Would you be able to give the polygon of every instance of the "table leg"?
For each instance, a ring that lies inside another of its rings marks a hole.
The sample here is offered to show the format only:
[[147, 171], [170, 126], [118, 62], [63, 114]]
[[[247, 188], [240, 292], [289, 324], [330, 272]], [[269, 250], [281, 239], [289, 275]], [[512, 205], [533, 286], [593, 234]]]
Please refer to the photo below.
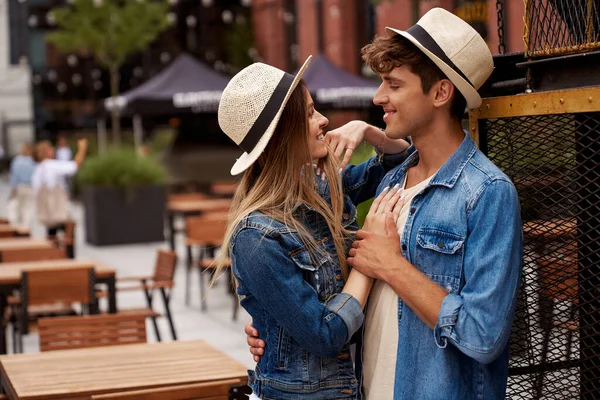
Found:
[[168, 227], [169, 243], [171, 251], [175, 251], [175, 240], [174, 219], [174, 214], [169, 212], [168, 214], [167, 212], [167, 223]]
[[[0, 354], [7, 354], [6, 331], [7, 327], [2, 327], [2, 329], [0, 329]], [[2, 316], [3, 316], [7, 306], [7, 295], [4, 291], [0, 291], [0, 310], [2, 310]]]
[[115, 276], [111, 276], [113, 277], [107, 278], [106, 282], [108, 287], [108, 299], [109, 313], [113, 314], [117, 313], [116, 296], [116, 280]]

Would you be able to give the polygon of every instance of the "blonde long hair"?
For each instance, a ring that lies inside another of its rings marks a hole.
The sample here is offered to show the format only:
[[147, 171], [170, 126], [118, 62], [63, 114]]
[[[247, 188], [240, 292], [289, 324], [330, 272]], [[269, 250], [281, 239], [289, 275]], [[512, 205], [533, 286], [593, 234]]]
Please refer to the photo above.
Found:
[[259, 211], [296, 231], [313, 259], [326, 253], [301, 221], [294, 214], [294, 210], [303, 203], [309, 205], [324, 218], [332, 235], [338, 259], [340, 263], [344, 281], [348, 275], [348, 267], [346, 262], [345, 243], [350, 233], [341, 224], [343, 209], [343, 194], [338, 160], [329, 147], [327, 156], [323, 160], [323, 168], [329, 184], [331, 197], [331, 205], [316, 191], [315, 174], [310, 154], [308, 140], [308, 106], [305, 95], [307, 88], [301, 80], [286, 105], [277, 127], [264, 152], [254, 164], [245, 171], [233, 199], [221, 251], [217, 260], [217, 278], [228, 256], [233, 232], [238, 224], [253, 211]]

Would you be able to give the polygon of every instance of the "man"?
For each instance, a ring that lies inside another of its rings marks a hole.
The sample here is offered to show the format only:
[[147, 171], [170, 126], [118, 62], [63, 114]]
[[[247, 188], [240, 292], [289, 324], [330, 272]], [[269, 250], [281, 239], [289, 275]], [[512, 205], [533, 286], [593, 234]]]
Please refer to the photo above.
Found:
[[[413, 144], [409, 158], [385, 176], [378, 190], [398, 184], [404, 188], [404, 205], [397, 221], [388, 218], [386, 236], [360, 230], [347, 261], [352, 267], [376, 279], [368, 301], [361, 351], [357, 351], [357, 372], [365, 399], [504, 399], [508, 369], [508, 341], [519, 285], [522, 254], [522, 231], [517, 193], [509, 179], [480, 152], [460, 125], [464, 109], [479, 107], [481, 99], [477, 91], [493, 71], [492, 57], [485, 42], [467, 23], [443, 9], [433, 9], [406, 32], [387, 28], [388, 38], [379, 38], [363, 49], [363, 58], [383, 79], [373, 102], [385, 109], [386, 137], [394, 139], [410, 136]], [[334, 136], [358, 129], [376, 129], [363, 123], [354, 122], [333, 132]], [[254, 355], [261, 355], [256, 338], [249, 336]]]

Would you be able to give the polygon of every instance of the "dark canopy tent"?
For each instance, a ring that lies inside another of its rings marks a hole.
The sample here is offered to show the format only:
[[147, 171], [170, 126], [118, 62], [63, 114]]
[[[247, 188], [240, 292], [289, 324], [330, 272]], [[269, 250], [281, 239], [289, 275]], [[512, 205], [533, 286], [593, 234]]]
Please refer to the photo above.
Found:
[[186, 113], [216, 113], [222, 92], [230, 78], [217, 72], [210, 67], [198, 61], [190, 55], [184, 53], [179, 56], [166, 68], [151, 79], [139, 86], [117, 97], [116, 101], [112, 98], [106, 99], [104, 104], [107, 111], [110, 111], [115, 103], [121, 110], [121, 115], [126, 116], [138, 115], [145, 116], [165, 116]]
[[332, 63], [324, 55], [317, 55], [313, 60], [303, 76], [303, 78], [318, 108], [349, 109], [372, 107], [372, 101], [378, 86], [377, 82], [361, 77], [353, 75], [339, 68]]

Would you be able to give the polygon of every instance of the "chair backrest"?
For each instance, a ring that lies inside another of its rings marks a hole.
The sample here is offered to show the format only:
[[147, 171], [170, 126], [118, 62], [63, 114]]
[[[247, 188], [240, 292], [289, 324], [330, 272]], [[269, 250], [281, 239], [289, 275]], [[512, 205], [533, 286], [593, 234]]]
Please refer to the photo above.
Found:
[[64, 240], [68, 243], [70, 244], [74, 243], [75, 237], [75, 223], [73, 220], [69, 220], [65, 222], [64, 236]]
[[185, 219], [186, 223], [186, 234], [187, 238], [199, 242], [211, 245], [220, 246], [226, 231], [228, 214], [223, 212], [217, 212], [213, 213], [209, 213], [199, 216], [188, 217]]
[[63, 248], [41, 248], [37, 249], [25, 249], [3, 250], [1, 253], [1, 258], [2, 262], [25, 262], [30, 261], [51, 260], [66, 259], [66, 250]]
[[95, 278], [94, 269], [91, 267], [83, 267], [79, 268], [61, 268], [30, 270], [22, 272], [21, 287], [21, 296], [24, 307], [35, 305], [49, 304], [60, 301], [67, 303], [73, 303], [94, 304], [96, 299], [94, 290]]
[[158, 250], [153, 279], [156, 282], [173, 282], [174, 274], [177, 263], [177, 256], [175, 252], [166, 250]]
[[46, 351], [95, 347], [142, 343], [147, 343], [145, 314], [127, 314], [112, 314], [100, 315], [42, 318], [38, 320], [38, 326], [41, 351]]
[[231, 379], [214, 382], [200, 383], [174, 386], [150, 389], [126, 392], [115, 393], [99, 395], [93, 395], [91, 400], [188, 400], [192, 399], [213, 400], [226, 400], [229, 398], [228, 394], [230, 387], [243, 384], [240, 379]]
[[8, 230], [10, 231], [0, 231], [0, 238], [8, 238], [16, 236], [15, 235], [15, 233], [16, 232]]
[[183, 193], [169, 194], [168, 197], [168, 201], [176, 201], [197, 200], [201, 200], [209, 198], [206, 194], [198, 192], [194, 192], [192, 193]]

